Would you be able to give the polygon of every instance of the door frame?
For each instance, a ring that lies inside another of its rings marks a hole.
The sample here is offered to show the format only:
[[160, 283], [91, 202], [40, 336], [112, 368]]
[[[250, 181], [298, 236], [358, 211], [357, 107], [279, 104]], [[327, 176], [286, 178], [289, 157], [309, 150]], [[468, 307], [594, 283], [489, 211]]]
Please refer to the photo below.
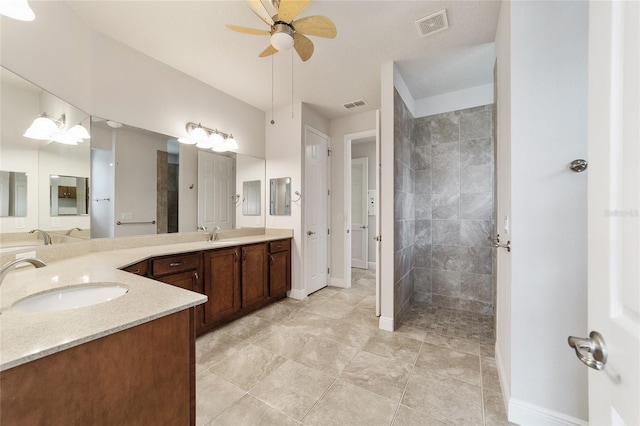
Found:
[[[345, 263], [344, 264], [344, 288], [351, 288], [351, 269], [352, 265], [351, 258], [351, 252], [352, 248], [351, 241], [351, 165], [352, 145], [355, 140], [371, 137], [377, 138], [377, 131], [375, 128], [369, 130], [346, 134], [344, 136], [344, 180], [343, 178], [344, 193], [343, 242]], [[380, 268], [380, 263], [376, 252], [376, 268]], [[380, 199], [379, 195], [380, 189], [376, 188], [378, 203]], [[380, 161], [376, 157], [376, 164]]]
[[[364, 267], [360, 269], [368, 270], [369, 269], [368, 252], [369, 236], [368, 221], [368, 207], [367, 205], [369, 176], [368, 175], [368, 165], [369, 157], [359, 157], [357, 158], [351, 158], [351, 170], [353, 173], [353, 170], [354, 161], [357, 161], [363, 165], [363, 175], [367, 175], [362, 184], [365, 193], [360, 195], [363, 199], [363, 205], [367, 210], [363, 211], [364, 217], [362, 224], [366, 226], [366, 228], [361, 230], [362, 234], [364, 238], [362, 251], [364, 256]], [[351, 227], [351, 233], [352, 250], [353, 248], [353, 239], [356, 231]], [[353, 252], [351, 252], [352, 266], [353, 267], [354, 261]], [[354, 223], [353, 218], [351, 218], [351, 226]], [[353, 198], [350, 201], [350, 206], [352, 206]], [[351, 182], [353, 179], [353, 174], [352, 172], [351, 177]], [[352, 192], [352, 198], [354, 195]], [[360, 268], [358, 265], [356, 268]]]

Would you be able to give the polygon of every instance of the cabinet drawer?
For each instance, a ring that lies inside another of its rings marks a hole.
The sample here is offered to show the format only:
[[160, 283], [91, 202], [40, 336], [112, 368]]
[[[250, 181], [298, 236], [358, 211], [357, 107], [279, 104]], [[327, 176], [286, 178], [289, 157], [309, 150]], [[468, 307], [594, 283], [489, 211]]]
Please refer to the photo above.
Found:
[[191, 270], [200, 268], [200, 254], [186, 254], [188, 255], [173, 256], [165, 258], [154, 259], [152, 265], [152, 272], [153, 276], [156, 276], [173, 273]]
[[274, 241], [269, 243], [269, 253], [276, 253], [278, 252], [290, 250], [290, 240], [277, 240], [279, 241]]
[[124, 271], [138, 275], [146, 277], [148, 272], [148, 266], [149, 262], [148, 261], [145, 261], [134, 264], [122, 269]]

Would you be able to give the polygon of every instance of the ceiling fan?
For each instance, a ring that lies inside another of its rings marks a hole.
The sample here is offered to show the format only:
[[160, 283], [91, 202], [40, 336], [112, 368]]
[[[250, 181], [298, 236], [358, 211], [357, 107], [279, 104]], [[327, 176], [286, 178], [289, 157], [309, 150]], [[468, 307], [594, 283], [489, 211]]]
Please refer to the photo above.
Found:
[[[269, 31], [232, 25], [227, 25], [228, 28], [245, 34], [269, 36], [271, 44], [258, 57], [266, 57], [293, 47], [304, 62], [308, 61], [314, 52], [313, 42], [306, 36], [314, 36], [326, 38], [335, 38], [337, 34], [335, 24], [329, 19], [323, 16], [312, 16], [296, 19], [301, 12], [310, 4], [311, 0], [248, 0], [252, 10], [264, 23], [270, 27]], [[263, 1], [269, 2], [264, 5]]]

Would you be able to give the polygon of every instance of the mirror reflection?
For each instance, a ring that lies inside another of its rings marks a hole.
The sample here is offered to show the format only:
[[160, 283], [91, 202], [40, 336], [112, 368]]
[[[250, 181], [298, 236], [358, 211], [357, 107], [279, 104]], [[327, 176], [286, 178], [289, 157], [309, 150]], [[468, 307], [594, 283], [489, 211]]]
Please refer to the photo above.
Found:
[[84, 215], [88, 214], [89, 204], [89, 179], [85, 177], [68, 176], [50, 175], [50, 182], [51, 206], [51, 216], [76, 215]]
[[0, 217], [23, 217], [27, 216], [27, 175], [23, 172], [0, 171]]
[[[16, 200], [16, 214], [9, 215], [10, 205], [4, 202], [5, 176], [2, 185], [2, 214], [6, 211], [8, 215], [0, 214], [1, 249], [11, 245], [13, 240], [38, 243], [34, 235], [27, 232], [33, 229], [40, 229], [52, 234], [64, 235], [66, 231], [75, 228], [88, 229], [90, 222], [87, 210], [71, 215], [52, 214], [51, 175], [88, 177], [90, 173], [89, 115], [6, 69], [0, 67], [1, 114], [0, 119], [0, 170], [21, 172], [26, 178], [16, 182], [15, 192], [20, 194]], [[7, 234], [16, 234], [8, 238]]]
[[261, 211], [261, 200], [260, 193], [261, 181], [257, 180], [252, 181], [247, 181], [243, 182], [243, 215], [248, 216], [259, 216]]
[[282, 178], [276, 178], [270, 179], [270, 215], [290, 215], [291, 211], [290, 207], [291, 201], [291, 179], [287, 176]]

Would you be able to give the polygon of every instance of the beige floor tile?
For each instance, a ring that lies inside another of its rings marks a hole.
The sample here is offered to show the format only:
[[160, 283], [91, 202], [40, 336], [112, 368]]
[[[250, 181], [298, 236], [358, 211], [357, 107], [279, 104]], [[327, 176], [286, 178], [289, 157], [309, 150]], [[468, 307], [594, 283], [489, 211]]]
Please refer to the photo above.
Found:
[[343, 425], [356, 426], [390, 425], [396, 408], [396, 403], [348, 383], [337, 380], [303, 420], [304, 425]]
[[407, 368], [412, 368], [417, 358], [422, 342], [417, 340], [400, 334], [382, 331], [377, 331], [369, 340], [362, 349], [379, 356], [395, 360], [401, 363]]
[[409, 370], [400, 363], [392, 359], [381, 357], [365, 351], [360, 351], [347, 365], [339, 376], [339, 378], [352, 384], [399, 403], [405, 388], [409, 375]]
[[358, 308], [367, 309], [374, 309], [375, 311], [376, 304], [376, 300], [375, 295], [371, 295], [366, 297], [360, 302], [357, 305]]
[[489, 343], [481, 343], [479, 344], [480, 354], [482, 357], [486, 357], [495, 358], [495, 344], [496, 343], [493, 342]]
[[[361, 303], [365, 299], [370, 296], [371, 296], [371, 292], [368, 290], [360, 288], [352, 288], [338, 293], [331, 297], [331, 299], [345, 303], [350, 305], [355, 306]], [[375, 298], [373, 308], [375, 310]]]
[[218, 363], [213, 365], [210, 370], [243, 389], [248, 391], [252, 387], [259, 381], [268, 375], [287, 360], [283, 357], [254, 345], [249, 345], [233, 355]]
[[426, 331], [424, 328], [411, 326], [412, 325], [401, 324], [394, 332], [394, 333], [408, 337], [417, 340], [423, 341], [426, 335]]
[[356, 307], [343, 317], [343, 319], [348, 321], [355, 325], [362, 325], [366, 326], [371, 327], [377, 330], [379, 329], [379, 320], [375, 314], [375, 310], [358, 308]]
[[299, 424], [298, 422], [275, 409], [249, 395], [245, 396], [225, 410], [212, 421], [209, 425], [230, 426], [286, 426]]
[[485, 425], [490, 426], [498, 426], [511, 425], [507, 418], [504, 402], [501, 393], [491, 391], [484, 389], [483, 394], [484, 413], [485, 419]]
[[408, 383], [401, 404], [447, 423], [465, 425], [481, 425], [483, 421], [481, 388], [464, 382], [437, 374], [433, 374], [424, 369], [416, 367], [413, 371]]
[[329, 387], [336, 379], [309, 367], [291, 361], [287, 361], [251, 389], [250, 394], [276, 408], [299, 421], [306, 415]]
[[458, 351], [476, 355], [480, 354], [479, 344], [473, 340], [451, 337], [427, 331], [423, 342], [451, 349]]
[[289, 316], [287, 321], [281, 323], [284, 325], [300, 332], [316, 335], [320, 335], [329, 327], [336, 322], [336, 320], [325, 316], [319, 315], [301, 310], [298, 310]]
[[297, 308], [292, 307], [287, 304], [279, 302], [266, 307], [259, 310], [254, 315], [259, 318], [274, 322], [282, 322], [286, 320], [288, 316], [292, 314]]
[[370, 327], [361, 325], [355, 325], [346, 320], [341, 320], [336, 322], [325, 330], [320, 336], [329, 338], [359, 349], [363, 347], [376, 332], [377, 331]]
[[404, 406], [400, 405], [393, 421], [393, 426], [446, 426], [448, 425], [427, 415]]
[[259, 337], [259, 332], [263, 330], [268, 329], [273, 325], [273, 322], [265, 320], [254, 315], [250, 315], [238, 319], [234, 321], [225, 328], [225, 332], [230, 334], [237, 338], [248, 341], [252, 341]]
[[207, 372], [196, 375], [196, 425], [205, 425], [221, 412], [225, 409], [244, 396], [246, 392], [229, 382], [213, 373]]
[[482, 385], [484, 389], [488, 389], [500, 393], [501, 389], [499, 378], [495, 361], [495, 359], [491, 358], [481, 358], [482, 380]]
[[341, 343], [331, 339], [311, 335], [304, 345], [300, 353], [294, 360], [303, 364], [321, 371], [334, 377], [337, 377], [347, 364], [348, 364], [358, 351], [358, 349]]
[[415, 365], [425, 369], [430, 372], [437, 373], [475, 385], [480, 386], [481, 382], [480, 360], [479, 356], [456, 351], [438, 346], [424, 343], [422, 346]]
[[262, 348], [280, 355], [289, 359], [294, 359], [298, 357], [304, 345], [311, 335], [305, 333], [298, 330], [294, 327], [290, 327], [285, 325], [275, 324], [268, 333], [265, 333], [252, 343]]
[[196, 344], [196, 361], [198, 365], [208, 369], [214, 364], [232, 355], [251, 343], [237, 338], [229, 334], [217, 333], [217, 331], [213, 331], [197, 339]]
[[304, 309], [304, 311], [313, 313], [327, 317], [337, 319], [341, 319], [350, 312], [353, 308], [353, 306], [331, 297], [327, 299], [321, 303], [315, 304], [312, 306]]

